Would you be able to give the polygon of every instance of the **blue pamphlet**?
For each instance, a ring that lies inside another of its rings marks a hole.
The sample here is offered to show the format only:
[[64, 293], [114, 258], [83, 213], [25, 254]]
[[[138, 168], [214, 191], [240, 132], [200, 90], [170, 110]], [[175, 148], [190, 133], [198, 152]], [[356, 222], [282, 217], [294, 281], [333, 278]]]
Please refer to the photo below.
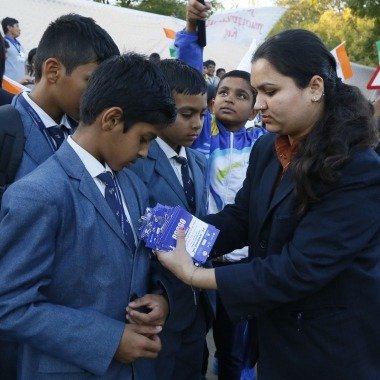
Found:
[[219, 232], [215, 227], [204, 222], [189, 213], [179, 206], [173, 207], [158, 204], [153, 208], [148, 208], [142, 218], [142, 225], [140, 228], [140, 237], [145, 243], [147, 247], [158, 250], [169, 251], [174, 249], [176, 245], [177, 229], [182, 226], [185, 230], [186, 242], [186, 248], [188, 252], [192, 257], [194, 261], [201, 264], [205, 262], [207, 259]]

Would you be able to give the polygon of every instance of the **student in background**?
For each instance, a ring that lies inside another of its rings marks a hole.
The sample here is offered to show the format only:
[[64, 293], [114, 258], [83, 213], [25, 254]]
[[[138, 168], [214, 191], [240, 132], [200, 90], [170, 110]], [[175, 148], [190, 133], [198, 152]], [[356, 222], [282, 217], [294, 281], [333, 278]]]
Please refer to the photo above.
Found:
[[13, 95], [6, 91], [1, 86], [5, 68], [5, 60], [6, 54], [4, 40], [1, 34], [0, 35], [0, 106], [3, 105], [12, 103]]
[[216, 71], [216, 77], [217, 75], [220, 79], [226, 74], [226, 70], [223, 68], [218, 68]]
[[214, 61], [210, 59], [204, 62], [205, 73], [204, 76], [207, 84], [216, 88], [218, 84], [220, 79], [219, 77], [215, 75], [215, 65], [216, 67], [215, 61]]
[[79, 106], [80, 98], [87, 85], [88, 79], [99, 63], [112, 56], [119, 54], [118, 48], [107, 32], [95, 23], [93, 19], [74, 14], [70, 14], [61, 17], [50, 24], [44, 33], [38, 46], [35, 61], [35, 78], [36, 84], [30, 93], [25, 92], [15, 97], [12, 104], [20, 113], [24, 127], [25, 141], [24, 154], [16, 176], [16, 180], [27, 174], [37, 167], [55, 152], [66, 137], [73, 132], [74, 124], [71, 119], [79, 120]]
[[[136, 380], [155, 379], [153, 360], [161, 349], [159, 334], [168, 313], [168, 304], [163, 296], [149, 293], [159, 290], [155, 284], [162, 283], [157, 272], [151, 272], [149, 253], [137, 239], [138, 220], [145, 210], [148, 198], [145, 186], [133, 172], [121, 169], [147, 154], [149, 141], [176, 118], [175, 107], [166, 80], [156, 66], [137, 53], [113, 57], [99, 65], [91, 77], [81, 102], [80, 121], [77, 129], [54, 155], [29, 175], [12, 184], [5, 192], [0, 217], [0, 335], [20, 342], [18, 369], [18, 379], [76, 379], [101, 378], [113, 380]], [[140, 305], [148, 308], [144, 317], [150, 322], [144, 326], [125, 322], [125, 309], [136, 297], [140, 297]]]
[[21, 44], [17, 39], [20, 35], [21, 31], [19, 26], [19, 22], [15, 19], [10, 17], [5, 17], [1, 23], [5, 38], [9, 44], [7, 51], [5, 70], [5, 75], [11, 79], [15, 81], [25, 85], [31, 82], [32, 78], [27, 75], [26, 68], [26, 55], [24, 50]]
[[[207, 109], [206, 94], [207, 89], [206, 84], [202, 76], [198, 71], [178, 60], [163, 60], [158, 64], [170, 86], [177, 110], [177, 117], [174, 123], [167, 128], [160, 130], [157, 138], [150, 146], [147, 159], [138, 161], [131, 168], [146, 185], [149, 192], [149, 202], [151, 206], [160, 203], [164, 205], [175, 206], [179, 205], [199, 218], [206, 214], [207, 202], [206, 177], [207, 164], [204, 155], [189, 148], [201, 132], [205, 113]], [[171, 307], [170, 316], [161, 334], [162, 350], [158, 357], [156, 364], [157, 378], [161, 380], [200, 380], [204, 342], [210, 322], [209, 319], [211, 312], [205, 292], [200, 292], [181, 282], [167, 270], [167, 286]]]
[[27, 72], [30, 77], [31, 77], [31, 81], [26, 86], [31, 89], [33, 89], [34, 85], [35, 77], [35, 57], [37, 49], [38, 48], [34, 48], [30, 50], [28, 54], [26, 68], [27, 66]]
[[34, 48], [29, 51], [27, 61], [27, 67], [28, 75], [32, 77], [34, 81], [35, 73], [35, 58], [37, 50], [37, 48]]
[[[250, 73], [238, 70], [234, 70], [225, 74], [221, 79], [217, 87], [213, 105], [213, 116], [206, 114], [203, 131], [191, 147], [205, 154], [208, 159], [209, 205], [208, 212], [215, 213], [222, 210], [226, 205], [234, 202], [235, 196], [242, 185], [245, 177], [251, 150], [258, 138], [267, 132], [255, 117], [256, 113], [254, 106], [256, 94], [250, 83]], [[213, 331], [218, 361], [218, 373], [220, 380], [239, 380], [244, 366], [244, 354], [243, 335], [246, 328], [246, 322], [233, 323], [228, 316], [220, 299], [217, 294], [216, 315]], [[186, 29], [177, 33], [175, 42], [179, 58], [196, 68], [200, 69], [202, 62], [202, 50], [197, 43], [196, 24], [196, 0], [190, 0], [187, 5], [187, 17]], [[248, 257], [248, 247], [231, 252], [214, 262], [213, 266], [228, 266]], [[255, 127], [247, 129], [245, 126], [248, 120], [255, 120]]]
[[208, 85], [207, 88], [207, 99], [208, 113], [211, 114], [213, 113], [213, 105], [216, 94], [216, 88]]

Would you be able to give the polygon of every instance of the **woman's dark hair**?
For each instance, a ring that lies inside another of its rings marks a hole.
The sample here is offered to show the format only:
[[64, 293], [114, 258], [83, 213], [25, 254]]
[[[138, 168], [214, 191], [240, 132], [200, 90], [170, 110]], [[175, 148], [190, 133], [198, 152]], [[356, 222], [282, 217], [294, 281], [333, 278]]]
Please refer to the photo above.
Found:
[[324, 80], [324, 95], [322, 99], [324, 106], [323, 114], [311, 131], [300, 143], [297, 155], [291, 165], [295, 175], [298, 206], [298, 212], [303, 213], [311, 202], [318, 200], [318, 196], [315, 191], [315, 184], [319, 181], [326, 183], [331, 183], [339, 179], [340, 169], [351, 157], [355, 150], [367, 147], [375, 147], [379, 141], [370, 104], [363, 96], [358, 88], [342, 83], [336, 72], [336, 62], [333, 56], [318, 37], [311, 32], [300, 29], [283, 31], [265, 41], [255, 52], [252, 59], [252, 63], [260, 59], [265, 59], [280, 73], [293, 79], [298, 88], [306, 88], [314, 75], [319, 75]]

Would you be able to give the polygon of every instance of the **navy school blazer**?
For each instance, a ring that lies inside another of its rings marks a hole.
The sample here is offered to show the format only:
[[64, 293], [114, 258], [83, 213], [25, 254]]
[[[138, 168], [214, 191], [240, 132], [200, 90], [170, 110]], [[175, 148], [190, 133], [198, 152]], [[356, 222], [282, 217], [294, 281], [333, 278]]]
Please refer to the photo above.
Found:
[[[177, 178], [173, 168], [164, 152], [159, 146], [156, 141], [151, 141], [147, 158], [138, 160], [131, 168], [146, 185], [149, 193], [149, 205], [154, 206], [158, 203], [174, 207], [178, 205], [189, 211], [189, 208], [183, 188]], [[165, 268], [166, 280], [165, 288], [167, 289], [171, 307], [170, 314], [166, 324], [165, 328], [174, 331], [180, 331], [187, 327], [193, 322], [196, 315], [196, 308], [194, 304], [194, 296], [192, 288], [179, 280]], [[190, 169], [193, 176], [195, 191], [196, 210], [195, 215], [200, 218], [206, 214], [207, 206], [207, 162], [204, 155], [190, 148], [186, 148], [186, 153]], [[206, 309], [207, 314], [211, 317], [214, 300], [214, 295], [209, 293]], [[199, 304], [199, 291], [196, 291], [197, 304]], [[157, 266], [162, 266], [158, 262]]]
[[258, 330], [258, 335], [253, 336], [252, 347], [258, 344], [258, 372], [261, 379], [380, 379], [380, 220], [380, 157], [371, 149], [364, 149], [356, 152], [341, 170], [341, 177], [336, 183], [329, 185], [316, 184], [315, 190], [320, 200], [313, 203], [302, 217], [295, 212], [295, 184], [292, 172], [287, 171], [278, 187], [273, 191], [281, 167], [274, 149], [275, 134], [269, 134], [260, 138], [252, 150], [247, 175], [242, 188], [238, 193], [234, 205], [227, 206], [220, 213], [208, 216], [204, 219], [222, 230], [214, 248], [218, 255], [248, 245], [251, 262], [215, 269], [218, 289], [226, 309], [234, 320], [251, 319], [251, 327]]
[[[153, 286], [152, 282], [160, 281], [151, 270], [150, 254], [140, 241], [135, 251], [131, 250], [113, 213], [81, 161], [69, 144], [64, 142], [58, 152], [28, 175], [12, 184], [5, 192], [0, 215], [0, 330], [2, 339], [16, 340], [20, 343], [19, 368], [19, 378], [27, 380], [45, 378], [65, 379], [70, 378], [80, 379], [99, 378], [120, 380], [129, 379], [155, 379], [153, 360], [140, 359], [128, 366], [113, 359], [126, 323], [126, 306], [131, 298], [149, 293]], [[117, 174], [120, 185], [135, 229], [139, 227], [138, 221], [147, 206], [147, 193], [144, 185], [133, 172], [126, 170]]]

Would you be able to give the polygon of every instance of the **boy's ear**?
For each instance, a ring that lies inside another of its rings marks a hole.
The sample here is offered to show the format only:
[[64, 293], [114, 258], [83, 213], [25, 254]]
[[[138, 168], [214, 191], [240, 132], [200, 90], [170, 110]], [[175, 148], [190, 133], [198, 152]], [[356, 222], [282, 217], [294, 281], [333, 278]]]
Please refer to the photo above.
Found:
[[123, 125], [124, 124], [123, 111], [120, 107], [112, 107], [103, 111], [103, 113], [101, 119], [102, 130], [107, 131], [111, 131], [121, 124]]
[[65, 75], [65, 69], [61, 62], [55, 58], [49, 58], [43, 63], [42, 72], [42, 77], [45, 77], [48, 82], [53, 84], [56, 83], [61, 76]]

